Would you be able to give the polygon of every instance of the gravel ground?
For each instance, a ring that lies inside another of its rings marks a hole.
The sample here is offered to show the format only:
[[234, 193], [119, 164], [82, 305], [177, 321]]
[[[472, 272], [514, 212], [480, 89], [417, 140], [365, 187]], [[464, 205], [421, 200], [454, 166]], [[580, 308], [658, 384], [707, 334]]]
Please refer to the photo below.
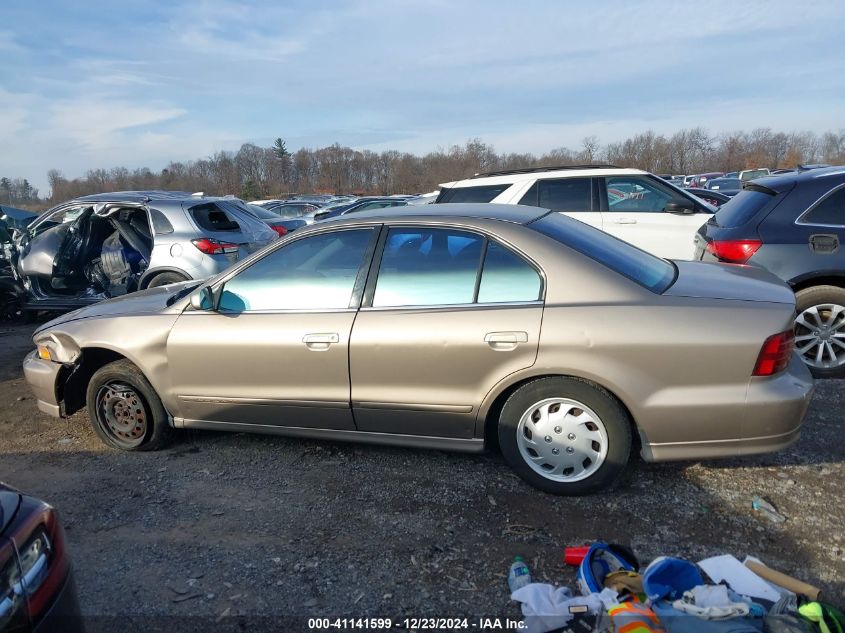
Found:
[[[770, 456], [716, 462], [651, 465], [635, 462], [622, 485], [611, 494], [575, 499], [553, 497], [532, 489], [511, 473], [498, 454], [474, 455], [208, 432], [181, 432], [170, 449], [155, 453], [125, 454], [103, 447], [83, 413], [61, 422], [38, 412], [19, 366], [30, 345], [31, 326], [0, 329], [0, 479], [53, 504], [63, 516], [84, 615], [118, 617], [123, 631], [132, 622], [159, 615], [170, 631], [188, 630], [198, 616], [222, 627], [246, 616], [333, 616], [519, 616], [518, 605], [509, 602], [504, 576], [515, 553], [525, 557], [536, 580], [574, 587], [574, 572], [562, 564], [563, 548], [601, 538], [630, 544], [643, 562], [665, 553], [695, 560], [720, 553], [753, 554], [771, 566], [821, 586], [830, 602], [845, 603], [845, 511], [841, 486], [845, 478], [843, 434], [843, 381], [820, 381], [801, 440], [789, 450]], [[779, 526], [754, 513], [749, 506], [755, 493], [768, 497], [789, 520]]]

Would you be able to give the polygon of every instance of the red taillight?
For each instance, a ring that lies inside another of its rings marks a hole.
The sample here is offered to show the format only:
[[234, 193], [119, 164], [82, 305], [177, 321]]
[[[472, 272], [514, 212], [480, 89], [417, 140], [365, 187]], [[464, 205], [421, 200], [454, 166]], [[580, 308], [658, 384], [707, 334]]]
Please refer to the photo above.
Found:
[[279, 237], [284, 236], [288, 233], [288, 232], [287, 228], [281, 225], [271, 225], [271, 228], [277, 233]]
[[753, 373], [754, 376], [770, 376], [778, 373], [784, 370], [788, 365], [793, 352], [795, 340], [793, 330], [791, 329], [786, 331], [773, 335], [766, 339], [759, 354]]
[[758, 240], [715, 240], [707, 244], [707, 250], [720, 260], [732, 263], [737, 263], [744, 264], [762, 245], [762, 241]]
[[217, 254], [236, 253], [238, 252], [239, 248], [238, 244], [232, 243], [224, 242], [211, 238], [200, 238], [192, 240], [192, 243], [203, 253], [211, 255]]

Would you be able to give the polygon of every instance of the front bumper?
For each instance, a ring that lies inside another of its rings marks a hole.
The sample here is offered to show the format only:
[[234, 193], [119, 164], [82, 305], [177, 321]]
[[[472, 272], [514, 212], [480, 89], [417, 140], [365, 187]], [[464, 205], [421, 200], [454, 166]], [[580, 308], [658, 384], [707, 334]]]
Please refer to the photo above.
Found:
[[753, 377], [749, 382], [743, 403], [737, 401], [736, 406], [742, 408], [740, 432], [736, 438], [702, 441], [667, 443], [643, 443], [643, 458], [649, 461], [689, 460], [739, 456], [773, 452], [786, 448], [798, 440], [802, 423], [812, 398], [814, 390], [814, 382], [809, 370], [798, 354], [794, 354], [787, 369], [779, 375], [771, 377]]
[[33, 627], [33, 633], [85, 633], [84, 625], [78, 600], [75, 582], [73, 576], [72, 570], [69, 570], [65, 583], [47, 611]]
[[23, 365], [25, 377], [37, 400], [37, 405], [40, 411], [55, 417], [63, 417], [61, 407], [57, 397], [57, 380], [59, 373], [63, 366], [61, 364], [39, 358], [36, 351], [31, 351], [24, 360]]

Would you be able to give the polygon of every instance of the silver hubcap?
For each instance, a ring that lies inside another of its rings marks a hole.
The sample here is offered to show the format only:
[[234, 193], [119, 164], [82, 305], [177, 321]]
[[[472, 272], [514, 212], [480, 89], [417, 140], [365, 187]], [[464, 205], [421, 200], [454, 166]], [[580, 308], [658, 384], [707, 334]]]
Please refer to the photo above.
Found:
[[607, 430], [597, 414], [580, 402], [565, 398], [549, 398], [533, 404], [521, 416], [517, 429], [517, 442], [521, 456], [534, 471], [549, 480], [561, 482], [574, 482], [588, 478], [600, 468], [606, 457], [608, 445]]
[[845, 364], [845, 306], [834, 304], [820, 304], [808, 308], [799, 314], [795, 320], [795, 333], [796, 349], [808, 365], [819, 368], [835, 368]]

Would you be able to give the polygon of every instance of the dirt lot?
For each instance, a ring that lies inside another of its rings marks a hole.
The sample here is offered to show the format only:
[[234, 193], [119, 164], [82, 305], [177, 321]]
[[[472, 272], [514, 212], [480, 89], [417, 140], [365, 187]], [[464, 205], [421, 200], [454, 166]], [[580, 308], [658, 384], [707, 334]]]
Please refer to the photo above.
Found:
[[[625, 483], [612, 494], [578, 499], [556, 498], [531, 489], [512, 474], [498, 454], [475, 456], [236, 434], [182, 433], [170, 449], [152, 454], [124, 454], [105, 448], [96, 438], [84, 413], [60, 422], [39, 413], [23, 379], [19, 363], [30, 348], [31, 327], [0, 329], [0, 479], [53, 503], [63, 515], [84, 614], [92, 616], [121, 616], [122, 628], [147, 616], [204, 616], [225, 625], [244, 615], [385, 616], [519, 615], [517, 606], [509, 601], [504, 577], [514, 554], [525, 556], [536, 580], [574, 586], [574, 573], [562, 564], [563, 547], [600, 538], [630, 543], [644, 562], [662, 553], [697, 559], [720, 553], [754, 554], [772, 566], [822, 586], [830, 602], [845, 603], [845, 534], [843, 412], [843, 382], [820, 381], [801, 442], [783, 453], [758, 458], [695, 464], [634, 465]], [[752, 513], [749, 502], [756, 493], [769, 497], [789, 519], [780, 526]], [[170, 630], [186, 630], [194, 619], [165, 619]]]

